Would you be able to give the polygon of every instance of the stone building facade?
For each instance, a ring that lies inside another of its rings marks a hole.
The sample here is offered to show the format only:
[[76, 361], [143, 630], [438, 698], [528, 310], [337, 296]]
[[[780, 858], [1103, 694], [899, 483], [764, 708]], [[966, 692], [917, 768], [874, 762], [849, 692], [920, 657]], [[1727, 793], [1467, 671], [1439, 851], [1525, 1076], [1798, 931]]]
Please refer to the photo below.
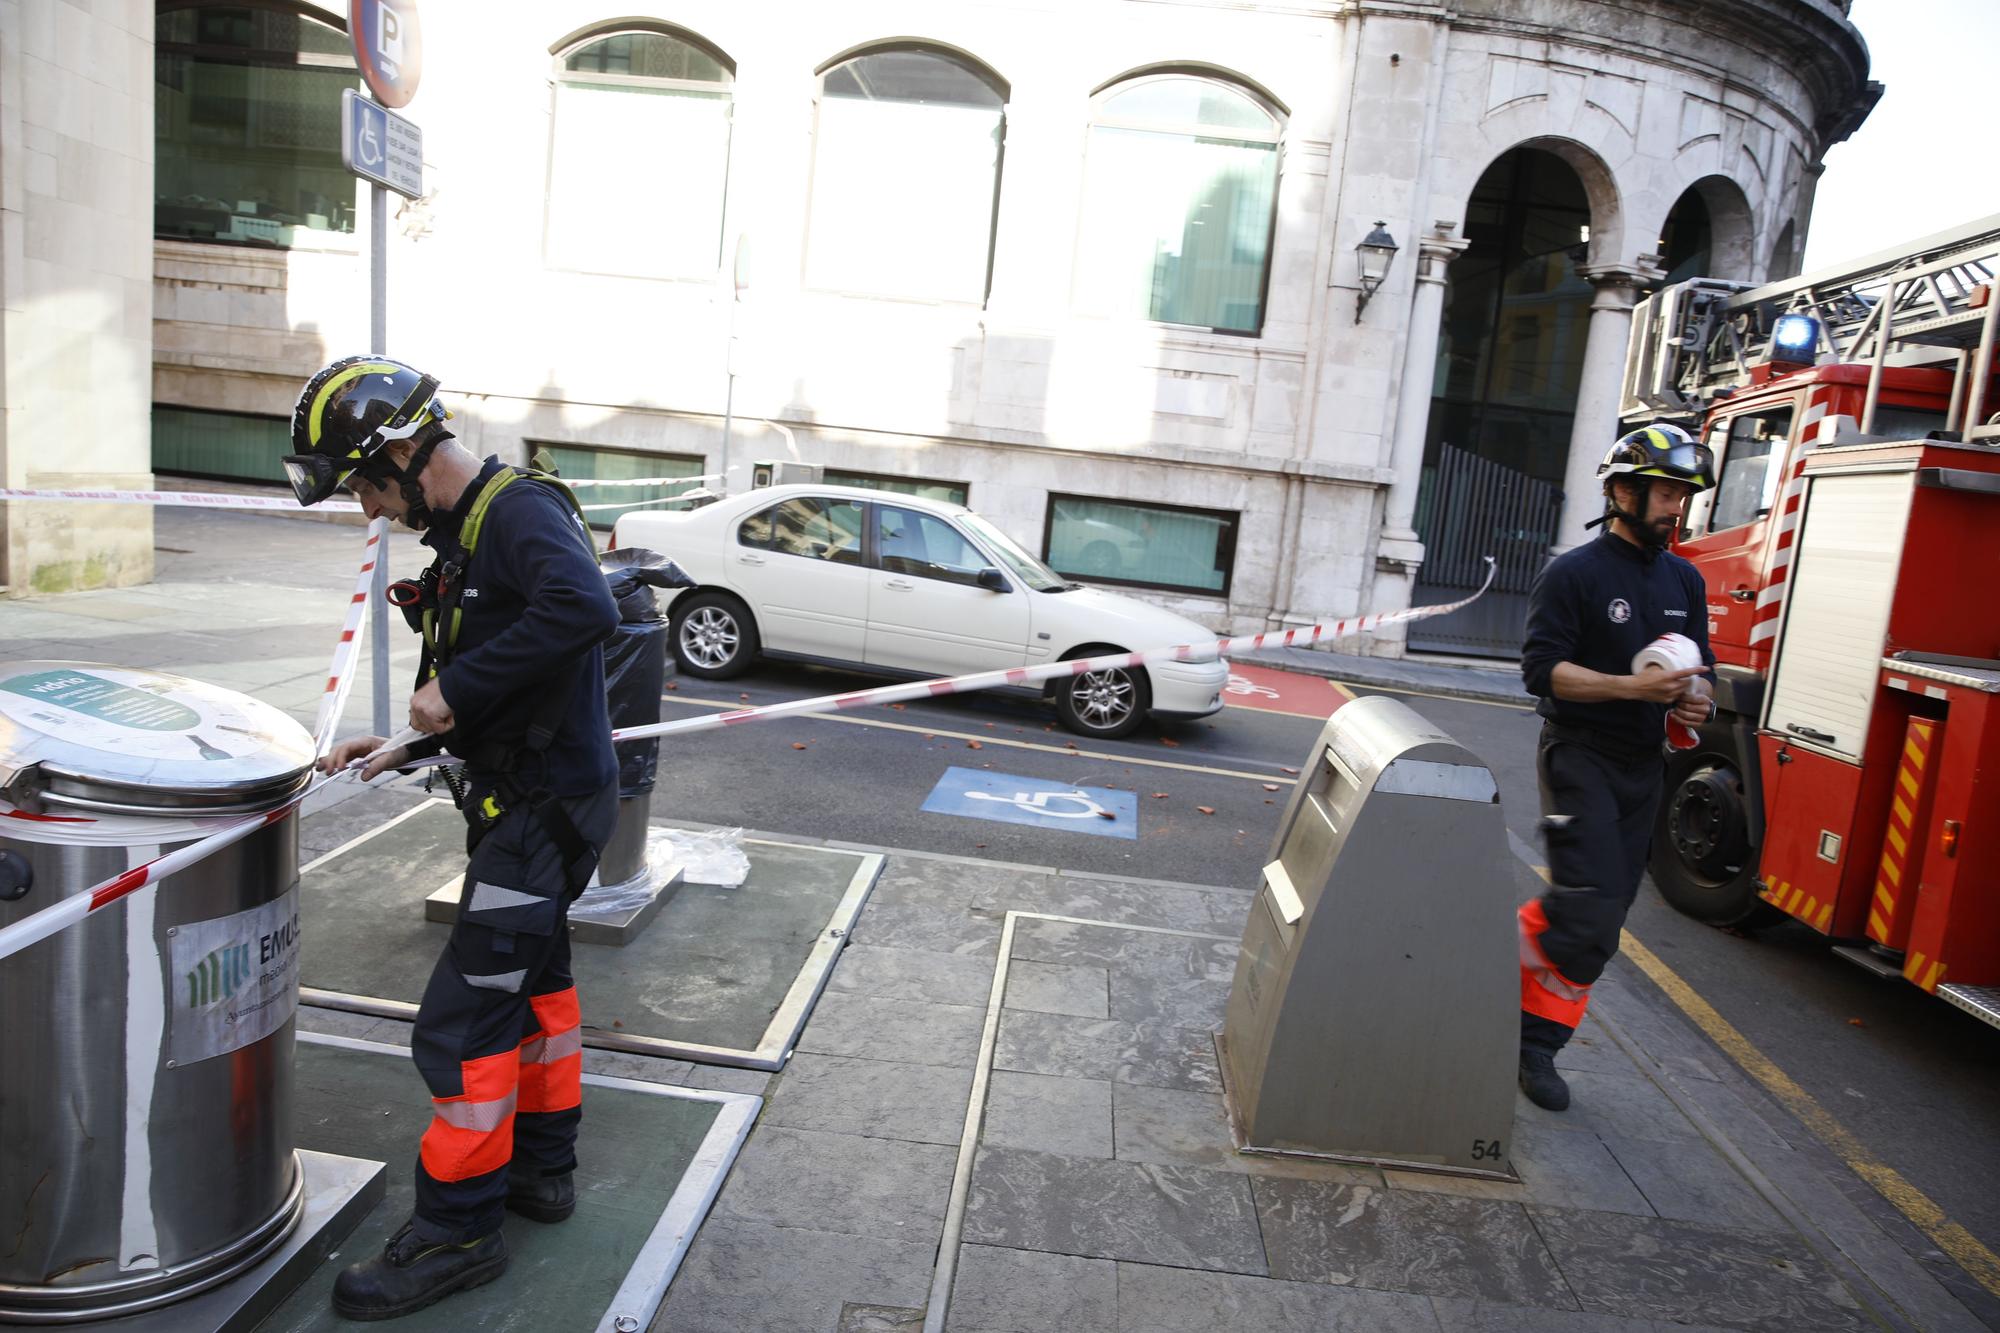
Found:
[[[1120, 584], [1222, 630], [1244, 631], [1438, 598], [1454, 586], [1430, 551], [1511, 539], [1517, 579], [1598, 511], [1591, 470], [1615, 428], [1619, 373], [1634, 295], [1672, 269], [1757, 280], [1796, 269], [1821, 158], [1873, 104], [1865, 48], [1838, 0], [1318, 0], [1224, 5], [1197, 0], [875, 0], [859, 5], [688, 0], [623, 11], [580, 0], [424, 7], [424, 79], [407, 114], [424, 128], [428, 196], [390, 211], [388, 350], [445, 380], [472, 448], [514, 459], [553, 446], [569, 473], [720, 475], [740, 490], [755, 459], [797, 459], [845, 477], [918, 481], [968, 502], [1067, 572]], [[194, 4], [159, 5], [159, 234], [152, 247], [154, 466], [229, 475], [227, 461], [188, 466], [215, 439], [268, 440], [313, 368], [368, 344], [367, 208], [296, 127], [255, 133], [304, 144], [281, 186], [221, 183], [207, 127], [230, 112], [202, 90], [249, 45], [287, 111], [337, 98], [339, 11], [301, 4], [293, 31], [228, 27]], [[1468, 517], [1452, 468], [1485, 468], [1524, 509]], [[1363, 308], [1357, 246], [1380, 226], [1400, 247]], [[91, 475], [145, 472], [141, 449]]]

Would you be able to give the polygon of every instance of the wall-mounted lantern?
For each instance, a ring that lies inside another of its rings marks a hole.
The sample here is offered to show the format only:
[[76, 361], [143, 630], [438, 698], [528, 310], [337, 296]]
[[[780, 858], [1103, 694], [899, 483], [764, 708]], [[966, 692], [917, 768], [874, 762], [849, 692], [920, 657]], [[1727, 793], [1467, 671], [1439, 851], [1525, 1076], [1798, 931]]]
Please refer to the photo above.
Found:
[[1359, 324], [1364, 307], [1383, 282], [1399, 248], [1398, 244], [1386, 230], [1384, 222], [1378, 220], [1371, 231], [1356, 247], [1358, 276], [1360, 287], [1354, 323]]

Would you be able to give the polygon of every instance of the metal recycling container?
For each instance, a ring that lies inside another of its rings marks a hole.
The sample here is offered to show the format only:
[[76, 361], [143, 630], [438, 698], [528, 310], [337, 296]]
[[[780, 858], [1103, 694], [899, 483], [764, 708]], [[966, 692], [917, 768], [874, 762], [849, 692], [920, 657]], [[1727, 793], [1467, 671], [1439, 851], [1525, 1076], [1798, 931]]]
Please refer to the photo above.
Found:
[[[303, 1185], [293, 1147], [293, 1051], [298, 965], [296, 813], [291, 811], [223, 850], [0, 961], [0, 1003], [8, 1054], [0, 1085], [0, 1323], [65, 1323], [148, 1310], [218, 1284], [250, 1267], [286, 1240], [302, 1214]], [[208, 834], [235, 816], [281, 808], [310, 781], [313, 740], [293, 719], [260, 701], [178, 676], [92, 663], [0, 662], [0, 897], [0, 928]]]
[[[607, 709], [613, 729], [654, 724], [660, 720], [662, 687], [673, 669], [668, 647], [668, 624], [656, 601], [654, 588], [679, 588], [694, 583], [672, 561], [646, 548], [628, 547], [602, 553], [599, 560], [620, 613], [620, 625], [603, 646]], [[594, 883], [605, 886], [625, 885], [645, 876], [650, 797], [655, 781], [660, 740], [654, 738], [617, 744], [620, 797], [616, 825], [601, 855]]]

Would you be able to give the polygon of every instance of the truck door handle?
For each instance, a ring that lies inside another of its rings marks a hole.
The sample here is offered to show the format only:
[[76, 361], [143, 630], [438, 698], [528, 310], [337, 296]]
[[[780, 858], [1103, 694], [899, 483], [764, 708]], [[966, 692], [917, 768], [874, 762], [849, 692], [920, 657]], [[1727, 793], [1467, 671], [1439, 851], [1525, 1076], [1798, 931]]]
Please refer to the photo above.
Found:
[[1756, 595], [1755, 591], [1746, 587], [1732, 589], [1728, 594], [1731, 598], [1741, 601], [1752, 601]]
[[1830, 745], [1835, 743], [1837, 739], [1834, 735], [1797, 723], [1790, 723], [1786, 725], [1786, 730], [1812, 741]]

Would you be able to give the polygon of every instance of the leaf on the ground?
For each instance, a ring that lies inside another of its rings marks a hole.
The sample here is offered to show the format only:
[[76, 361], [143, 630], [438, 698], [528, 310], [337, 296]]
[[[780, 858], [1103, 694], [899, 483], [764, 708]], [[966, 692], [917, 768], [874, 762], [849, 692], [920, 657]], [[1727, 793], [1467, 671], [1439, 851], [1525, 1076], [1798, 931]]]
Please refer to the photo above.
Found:
[[1865, 1022], [1860, 1017], [1847, 1019], [1848, 1025], [1856, 1027], [1865, 1027]]
[[1281, 789], [1280, 784], [1272, 783], [1262, 784], [1263, 790], [1276, 792]]
[[898, 702], [894, 702], [888, 705], [890, 708], [901, 711], [906, 711], [906, 704]]
[[966, 743], [968, 749], [979, 750], [983, 748], [983, 743], [977, 740], [968, 740]]
[[804, 750], [808, 748], [807, 744], [800, 742], [792, 742], [792, 748], [796, 750]]
[[747, 702], [750, 700], [751, 696], [745, 692], [738, 695], [740, 701]]
[[1163, 736], [1158, 738], [1160, 743], [1164, 746], [1171, 748], [1178, 748], [1180, 744], [1177, 740]]
[[1066, 749], [1075, 750], [1079, 748], [1077, 742], [1073, 740], [1069, 740], [1064, 743]]
[[1286, 773], [1292, 775], [1297, 775], [1300, 771], [1298, 768], [1280, 765], [1281, 770]]
[[1155, 792], [1151, 794], [1153, 799], [1168, 799], [1169, 793], [1165, 792]]
[[1197, 810], [1204, 815], [1213, 815], [1215, 812], [1215, 808], [1206, 806], [1197, 806]]
[[677, 682], [673, 681], [669, 681], [665, 683], [665, 689], [669, 691], [677, 691]]
[[613, 1024], [614, 1028], [622, 1028], [623, 1026], [622, 1021], [614, 1019]]
[[982, 850], [987, 848], [987, 844], [980, 843], [978, 844], [974, 844], [974, 848], [977, 849]]
[[936, 738], [934, 733], [924, 733], [921, 739], [931, 740]]
[[1115, 820], [1116, 816], [1114, 812], [1100, 809], [1097, 813], [1100, 818], [1108, 820]]
[[996, 729], [996, 723], [990, 721], [983, 724], [988, 729]]

